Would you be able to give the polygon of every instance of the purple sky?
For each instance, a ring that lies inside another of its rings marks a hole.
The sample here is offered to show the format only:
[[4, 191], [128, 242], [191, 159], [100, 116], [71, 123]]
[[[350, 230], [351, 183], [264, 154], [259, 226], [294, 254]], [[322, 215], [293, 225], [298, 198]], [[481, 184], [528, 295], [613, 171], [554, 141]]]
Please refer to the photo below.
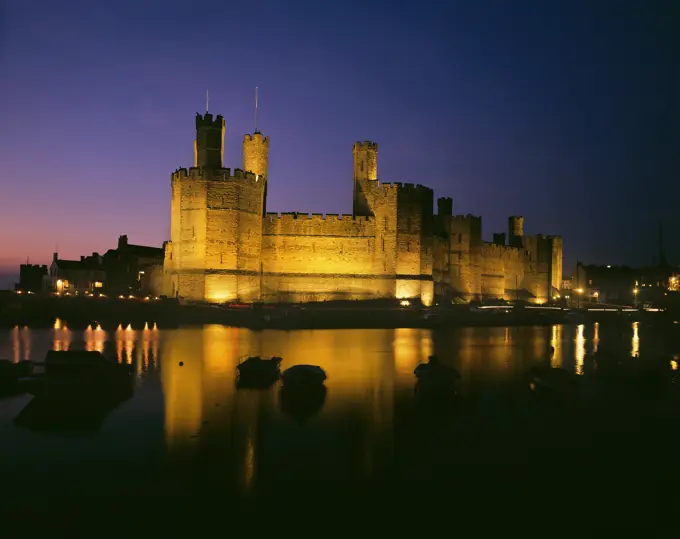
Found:
[[115, 247], [119, 234], [127, 234], [131, 242], [159, 246], [169, 237], [169, 174], [176, 168], [193, 164], [194, 114], [204, 109], [206, 87], [210, 89], [210, 112], [224, 114], [227, 124], [225, 167], [240, 168], [242, 135], [253, 130], [253, 87], [260, 86], [260, 129], [271, 137], [268, 211], [350, 213], [352, 196], [352, 143], [367, 139], [379, 142], [379, 177], [384, 181], [423, 183], [454, 199], [454, 212], [482, 214], [485, 238], [506, 229], [507, 215], [524, 214], [526, 233], [563, 234], [567, 269], [579, 258], [588, 262], [646, 264], [656, 261], [658, 221], [665, 220], [667, 258], [680, 262], [678, 235], [679, 103], [677, 12], [670, 1], [619, 2], [614, 12], [591, 7], [609, 2], [481, 1], [398, 3], [344, 0], [338, 2], [260, 1], [247, 4], [213, 0], [177, 1], [5, 0], [0, 20], [0, 162], [3, 166], [0, 199], [0, 271], [15, 271], [22, 260], [47, 263], [56, 247], [65, 259]]

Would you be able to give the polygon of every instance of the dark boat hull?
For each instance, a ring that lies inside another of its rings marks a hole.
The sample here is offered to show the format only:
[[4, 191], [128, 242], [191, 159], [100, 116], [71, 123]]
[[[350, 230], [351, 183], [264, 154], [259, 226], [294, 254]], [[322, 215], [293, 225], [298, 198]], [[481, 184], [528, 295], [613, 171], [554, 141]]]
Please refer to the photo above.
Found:
[[63, 400], [86, 399], [126, 395], [132, 391], [132, 377], [126, 374], [120, 374], [107, 377], [64, 377], [40, 375], [19, 379], [18, 384], [22, 390], [36, 397]]

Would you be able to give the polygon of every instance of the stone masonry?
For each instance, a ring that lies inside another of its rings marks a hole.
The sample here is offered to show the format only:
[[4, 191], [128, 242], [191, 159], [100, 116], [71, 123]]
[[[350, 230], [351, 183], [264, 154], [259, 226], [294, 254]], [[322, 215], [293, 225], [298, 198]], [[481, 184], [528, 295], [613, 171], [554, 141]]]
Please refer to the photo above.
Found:
[[452, 215], [452, 201], [448, 198], [437, 199], [437, 214], [433, 213], [434, 191], [421, 185], [380, 182], [378, 178], [378, 144], [368, 141], [353, 144], [354, 172], [353, 205], [352, 215], [284, 213], [280, 214], [266, 212], [269, 139], [258, 132], [243, 138], [243, 170], [223, 168], [225, 118], [207, 114], [196, 116], [195, 167], [175, 171], [171, 177], [171, 240], [165, 244], [164, 294], [193, 302], [291, 302], [391, 298], [398, 300], [408, 299], [430, 305], [437, 300], [523, 299], [535, 303], [544, 303], [561, 288], [562, 240], [557, 236], [524, 237], [522, 216], [509, 217], [508, 245], [483, 242], [481, 217]]

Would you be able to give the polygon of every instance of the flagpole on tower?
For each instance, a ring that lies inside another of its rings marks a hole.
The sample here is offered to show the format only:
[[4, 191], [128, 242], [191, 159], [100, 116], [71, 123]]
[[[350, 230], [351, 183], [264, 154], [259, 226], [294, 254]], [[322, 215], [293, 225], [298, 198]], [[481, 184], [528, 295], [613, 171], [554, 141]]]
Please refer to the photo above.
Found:
[[258, 88], [256, 85], [255, 94], [255, 133], [258, 133]]
[[208, 113], [209, 107], [209, 91], [210, 90], [206, 89], [206, 114]]

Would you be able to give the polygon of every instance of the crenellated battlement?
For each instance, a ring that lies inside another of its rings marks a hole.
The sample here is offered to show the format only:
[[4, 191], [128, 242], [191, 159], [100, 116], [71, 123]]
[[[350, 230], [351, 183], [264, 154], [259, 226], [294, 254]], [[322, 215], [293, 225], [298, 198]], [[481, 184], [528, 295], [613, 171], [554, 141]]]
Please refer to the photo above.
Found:
[[508, 257], [509, 259], [518, 260], [521, 256], [525, 256], [525, 251], [509, 245], [503, 245], [487, 242], [483, 242], [481, 249], [481, 254], [485, 257]]
[[225, 126], [225, 121], [224, 116], [218, 115], [213, 118], [213, 114], [207, 113], [204, 116], [197, 112], [196, 117], [196, 129], [205, 128], [211, 128], [220, 129]]
[[244, 134], [244, 142], [258, 142], [264, 145], [269, 146], [269, 136], [263, 136], [260, 132], [256, 132], [253, 134]]
[[356, 141], [358, 142], [355, 142], [353, 147], [354, 151], [364, 150], [368, 150], [377, 151], [378, 149], [378, 144], [374, 142], [370, 141], [366, 141], [362, 142], [360, 141]]
[[481, 216], [477, 216], [470, 214], [466, 214], [468, 215], [456, 215], [452, 216], [452, 218], [453, 222], [460, 223], [473, 221], [477, 221], [481, 222]]
[[191, 180], [220, 181], [244, 181], [250, 183], [256, 183], [260, 180], [253, 172], [245, 172], [240, 169], [234, 169], [233, 174], [229, 168], [214, 169], [199, 167], [192, 167], [188, 169], [181, 168], [172, 173], [171, 181]]
[[264, 220], [263, 234], [270, 235], [333, 237], [373, 237], [375, 228], [373, 217], [354, 217], [350, 214], [308, 214], [293, 212], [287, 213], [267, 213]]
[[434, 193], [433, 189], [422, 185], [418, 184], [395, 182], [389, 183], [385, 182], [381, 182], [380, 187], [385, 191], [396, 191], [401, 193], [410, 194], [425, 194], [429, 195]]
[[354, 216], [351, 214], [330, 214], [312, 213], [312, 214], [296, 212], [283, 212], [279, 213], [275, 212], [267, 212], [264, 217], [270, 221], [278, 220], [287, 222], [290, 221], [302, 221], [306, 220], [311, 221], [340, 221], [345, 222], [349, 221], [362, 222], [369, 222], [374, 220], [374, 216]]

